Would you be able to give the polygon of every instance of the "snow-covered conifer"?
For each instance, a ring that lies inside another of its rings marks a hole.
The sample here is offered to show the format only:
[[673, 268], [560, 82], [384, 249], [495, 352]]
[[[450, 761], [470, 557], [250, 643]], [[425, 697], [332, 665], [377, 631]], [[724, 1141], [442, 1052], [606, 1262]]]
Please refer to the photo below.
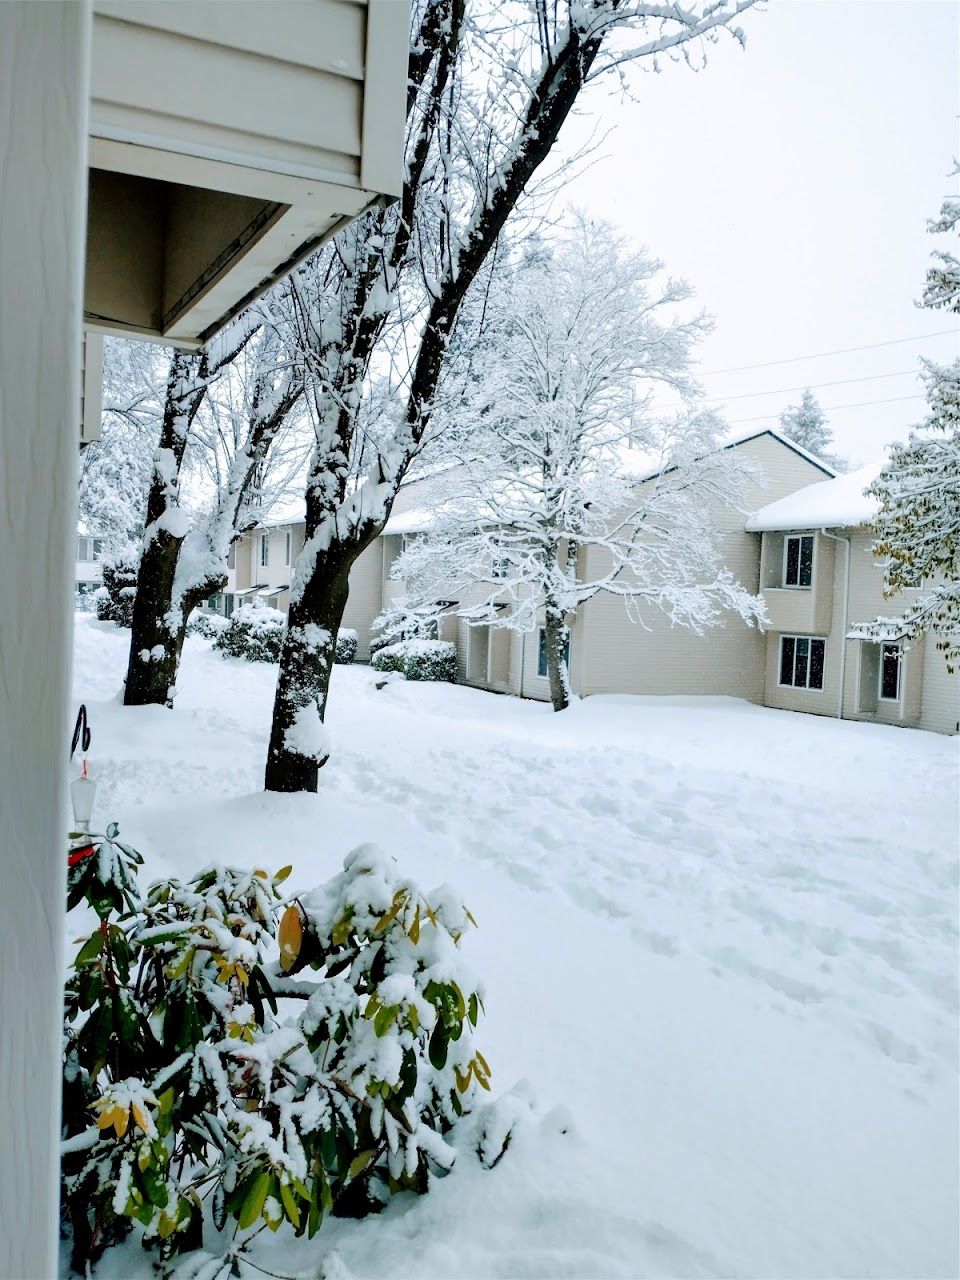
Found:
[[[922, 594], [894, 619], [878, 618], [873, 628], [879, 637], [889, 634], [892, 623], [898, 635], [915, 636], [931, 630], [951, 663], [960, 658], [960, 359], [945, 365], [926, 360], [922, 361], [929, 411], [925, 420], [912, 429], [906, 443], [892, 446], [884, 469], [869, 490], [879, 499], [880, 507], [876, 522], [876, 553], [889, 558], [886, 582], [889, 595], [922, 583]], [[936, 251], [928, 271], [921, 306], [960, 313], [960, 263], [950, 251]], [[960, 200], [951, 197], [943, 202], [939, 218], [930, 222], [929, 231], [937, 234], [956, 230], [960, 221]]]
[[839, 461], [832, 453], [832, 433], [822, 408], [811, 390], [807, 388], [803, 391], [799, 405], [789, 405], [779, 418], [781, 432], [810, 453], [836, 466]]

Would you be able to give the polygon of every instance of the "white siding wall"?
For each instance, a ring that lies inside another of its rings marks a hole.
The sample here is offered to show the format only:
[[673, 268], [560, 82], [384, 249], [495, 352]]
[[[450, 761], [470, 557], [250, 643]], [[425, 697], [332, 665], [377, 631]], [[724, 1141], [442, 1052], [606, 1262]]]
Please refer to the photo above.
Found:
[[[3, 545], [0, 557], [0, 811], [3, 817], [3, 891], [0, 908], [0, 1276], [37, 1278], [57, 1275], [57, 1216], [67, 813], [67, 754], [72, 723], [70, 700], [72, 589], [74, 563], [88, 84], [89, 7], [74, 0], [0, 4], [0, 388], [0, 463]], [[98, 742], [94, 724], [92, 765], [96, 773]]]
[[355, 629], [358, 634], [358, 660], [368, 661], [370, 654], [369, 644], [373, 621], [381, 611], [383, 567], [383, 538], [378, 538], [359, 555], [351, 570], [349, 580], [349, 595], [342, 626]]
[[[831, 624], [828, 630], [811, 630], [809, 634], [825, 635], [827, 641], [823, 691], [803, 690], [779, 686], [779, 632], [770, 632], [767, 641], [765, 703], [771, 707], [834, 716], [840, 710], [839, 687], [842, 648], [846, 650], [844, 679], [843, 714], [845, 718], [919, 727], [944, 732], [956, 732], [960, 711], [960, 675], [950, 675], [933, 639], [928, 636], [904, 646], [901, 674], [902, 697], [898, 702], [871, 699], [869, 709], [862, 709], [861, 690], [869, 683], [869, 692], [875, 696], [878, 673], [868, 660], [863, 642], [845, 639], [846, 632], [881, 615], [894, 617], [919, 594], [912, 590], [890, 599], [883, 598], [883, 570], [872, 551], [873, 534], [864, 528], [845, 531], [850, 540], [850, 583], [845, 626], [843, 598], [846, 548], [836, 543]], [[818, 534], [818, 547], [825, 540]]]
[[[605, 593], [594, 598], [582, 609], [582, 622], [574, 639], [575, 690], [585, 695], [599, 693], [670, 694], [724, 694], [761, 702], [764, 694], [764, 641], [760, 634], [733, 617], [701, 638], [688, 630], [672, 626], [668, 618], [653, 605], [642, 609], [643, 625], [629, 621], [623, 602]], [[770, 435], [761, 435], [736, 447], [738, 454], [756, 464], [760, 475], [747, 486], [743, 504], [752, 510], [825, 477], [821, 470]], [[714, 514], [722, 532], [725, 564], [751, 592], [759, 588], [759, 536], [743, 531], [745, 517], [741, 512], [718, 508]], [[592, 549], [586, 572], [591, 576], [600, 569], [600, 553]]]

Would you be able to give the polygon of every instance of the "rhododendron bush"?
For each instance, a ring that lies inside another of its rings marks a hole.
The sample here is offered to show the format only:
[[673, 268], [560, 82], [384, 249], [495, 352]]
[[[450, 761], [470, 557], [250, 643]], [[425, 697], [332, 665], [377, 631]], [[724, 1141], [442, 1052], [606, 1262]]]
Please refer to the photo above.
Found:
[[474, 919], [449, 887], [425, 894], [401, 875], [393, 859], [369, 844], [355, 849], [330, 883], [286, 901], [282, 886], [290, 872], [212, 866], [187, 882], [160, 880], [142, 894], [136, 879], [141, 856], [118, 840], [116, 827], [70, 858], [68, 904], [92, 922], [70, 969], [65, 1006], [62, 1208], [78, 1271], [138, 1225], [144, 1242], [168, 1269], [178, 1254], [202, 1247], [205, 1233], [231, 1231], [235, 1242], [221, 1254], [225, 1275], [247, 1241], [265, 1227], [315, 1235], [326, 1213], [357, 1216], [376, 1211], [395, 1190], [427, 1191], [431, 1175], [451, 1168], [455, 1151], [446, 1136], [489, 1082], [490, 1068], [472, 1039], [483, 1004], [477, 986], [463, 965], [459, 943]]

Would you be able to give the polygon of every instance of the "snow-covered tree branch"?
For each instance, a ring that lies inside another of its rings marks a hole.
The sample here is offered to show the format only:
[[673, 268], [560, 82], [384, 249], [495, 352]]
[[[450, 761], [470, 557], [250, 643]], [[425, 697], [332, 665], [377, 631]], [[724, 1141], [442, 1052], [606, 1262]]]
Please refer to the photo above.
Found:
[[[906, 444], [892, 446], [888, 461], [869, 491], [879, 499], [876, 553], [890, 558], [885, 582], [890, 596], [922, 580], [924, 593], [895, 618], [878, 618], [872, 628], [879, 639], [889, 635], [893, 625], [898, 635], [914, 637], [930, 629], [952, 664], [960, 657], [960, 359], [946, 365], [924, 360], [923, 365], [929, 411], [925, 421], [912, 429]], [[921, 306], [960, 313], [960, 263], [952, 253], [937, 250], [927, 275]], [[954, 232], [960, 224], [960, 200], [952, 197], [944, 201], [939, 218], [928, 224], [932, 233]]]
[[[291, 748], [287, 732], [302, 709], [312, 704], [322, 720], [332, 667], [333, 641], [346, 603], [350, 565], [383, 528], [398, 488], [430, 428], [437, 386], [461, 308], [532, 178], [541, 167], [587, 83], [632, 63], [688, 54], [724, 33], [743, 39], [734, 21], [754, 0], [723, 0], [683, 7], [628, 0], [568, 0], [547, 6], [534, 0], [422, 0], [414, 5], [409, 68], [406, 181], [400, 206], [368, 213], [296, 281], [303, 305], [303, 356], [315, 418], [316, 446], [306, 486], [306, 540], [292, 579], [288, 632], [282, 656], [265, 777], [271, 790], [315, 790], [319, 762]], [[401, 350], [408, 361], [392, 402], [358, 448], [367, 378], [378, 362]]]
[[[384, 622], [409, 628], [430, 615], [453, 610], [472, 623], [529, 631], [543, 624], [552, 701], [558, 711], [568, 704], [570, 693], [566, 658], [571, 624], [581, 606], [602, 592], [620, 597], [635, 621], [648, 604], [662, 608], [675, 623], [702, 633], [731, 610], [748, 621], [760, 619], [762, 607], [724, 568], [710, 504], [737, 505], [740, 473], [731, 453], [717, 448], [717, 420], [696, 407], [697, 387], [689, 372], [694, 345], [709, 326], [702, 316], [683, 318], [676, 310], [691, 292], [683, 283], [661, 279], [661, 264], [644, 253], [630, 253], [609, 228], [580, 221], [552, 259], [521, 268], [497, 287], [490, 301], [474, 382], [469, 391], [436, 412], [454, 417], [445, 434], [446, 450], [458, 463], [450, 472], [449, 497], [428, 534], [410, 544], [394, 565], [394, 576], [406, 585], [406, 606]], [[664, 420], [650, 408], [651, 393], [659, 386], [681, 393], [689, 407]]]
[[[301, 367], [289, 359], [282, 338], [281, 295], [273, 295], [259, 308], [242, 316], [203, 354], [176, 352], [170, 362], [159, 444], [154, 456], [139, 563], [124, 704], [171, 704], [189, 613], [205, 598], [224, 585], [229, 546], [243, 526], [251, 494], [271, 448], [304, 390]], [[185, 502], [182, 486], [189, 445], [202, 457], [208, 492], [192, 512]], [[224, 389], [217, 403], [212, 402], [213, 387]], [[233, 364], [243, 354], [243, 367]]]

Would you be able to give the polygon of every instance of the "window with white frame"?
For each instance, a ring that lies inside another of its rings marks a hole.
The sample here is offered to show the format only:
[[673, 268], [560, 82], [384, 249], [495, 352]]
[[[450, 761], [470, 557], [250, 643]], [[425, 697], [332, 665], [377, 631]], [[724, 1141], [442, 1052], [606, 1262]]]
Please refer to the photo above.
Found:
[[261, 567], [267, 567], [269, 564], [269, 534], [262, 534], [260, 537], [260, 558], [259, 562]]
[[77, 548], [76, 557], [78, 561], [89, 561], [92, 557], [91, 539], [85, 537], [77, 537]]
[[[547, 645], [546, 628], [539, 628], [538, 658], [538, 675], [544, 677], [548, 676]], [[570, 658], [570, 635], [568, 631], [564, 647], [563, 660], [569, 668]]]
[[779, 684], [783, 686], [820, 691], [824, 688], [825, 639], [816, 637], [783, 635], [780, 640], [780, 653]]
[[289, 566], [291, 562], [292, 538], [291, 532], [289, 531], [285, 531], [284, 540], [284, 565]]
[[899, 701], [901, 689], [902, 669], [902, 646], [898, 643], [884, 643], [881, 647], [879, 670], [879, 699], [885, 701]]
[[784, 538], [783, 586], [809, 588], [812, 584], [814, 540], [813, 535], [791, 535]]
[[232, 570], [236, 567], [236, 543], [231, 543], [228, 555], [228, 568]]

